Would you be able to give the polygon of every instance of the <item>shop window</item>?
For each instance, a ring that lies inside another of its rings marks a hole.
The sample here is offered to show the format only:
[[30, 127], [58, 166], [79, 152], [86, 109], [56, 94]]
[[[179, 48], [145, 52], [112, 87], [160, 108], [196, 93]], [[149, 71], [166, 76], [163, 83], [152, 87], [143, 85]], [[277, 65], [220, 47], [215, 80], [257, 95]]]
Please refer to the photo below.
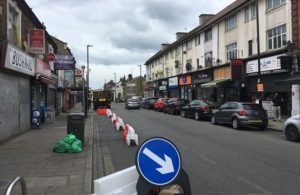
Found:
[[10, 3], [9, 1], [8, 12], [8, 16], [7, 35], [7, 39], [12, 42], [19, 46], [21, 46], [21, 13], [19, 9], [17, 7], [15, 3]]
[[236, 59], [237, 57], [237, 43], [232, 43], [234, 44], [227, 45], [226, 48], [226, 60], [229, 61], [232, 59]]
[[277, 49], [287, 45], [287, 37], [286, 28], [286, 24], [279, 26], [274, 28], [267, 31], [267, 36], [268, 48], [269, 50], [273, 49]]
[[278, 7], [286, 2], [286, 0], [267, 0], [267, 9], [268, 11]]

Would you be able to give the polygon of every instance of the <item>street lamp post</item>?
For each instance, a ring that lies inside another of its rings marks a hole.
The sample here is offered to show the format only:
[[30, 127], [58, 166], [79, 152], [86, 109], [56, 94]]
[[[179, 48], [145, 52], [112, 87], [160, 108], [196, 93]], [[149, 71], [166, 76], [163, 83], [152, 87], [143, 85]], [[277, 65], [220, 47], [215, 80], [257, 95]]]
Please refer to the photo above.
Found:
[[[257, 37], [257, 52], [258, 68], [258, 76], [257, 85], [261, 85], [262, 83], [261, 78], [261, 74], [260, 57], [260, 42], [259, 25], [259, 11], [258, 6], [259, 8], [258, 4], [259, 2], [260, 1], [256, 0], [256, 25], [257, 31], [256, 29]], [[259, 95], [259, 105], [262, 106], [263, 91], [258, 91]]]
[[83, 89], [82, 94], [82, 101], [83, 111], [85, 114], [85, 104], [86, 106], [85, 101], [85, 89], [84, 76], [84, 72], [85, 66], [80, 67], [82, 68], [82, 91]]
[[142, 83], [141, 70], [141, 66], [143, 65], [138, 65], [140, 68], [140, 94], [138, 95], [142, 96]]
[[115, 103], [117, 103], [116, 98], [116, 73], [113, 73], [114, 75], [115, 86], [114, 87], [114, 99]]
[[[89, 71], [90, 73], [89, 64], [89, 47], [94, 47], [91, 45], [87, 45], [87, 92], [89, 96]], [[90, 101], [88, 101], [88, 106], [87, 106], [89, 110], [90, 106]]]

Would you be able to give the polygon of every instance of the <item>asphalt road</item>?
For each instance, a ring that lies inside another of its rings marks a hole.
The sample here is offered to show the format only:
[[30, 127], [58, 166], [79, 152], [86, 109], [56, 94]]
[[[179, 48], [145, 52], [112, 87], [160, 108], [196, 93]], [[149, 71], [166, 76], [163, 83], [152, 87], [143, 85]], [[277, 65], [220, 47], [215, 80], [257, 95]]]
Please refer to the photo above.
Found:
[[[213, 125], [208, 121], [195, 121], [195, 120], [148, 110], [124, 110], [124, 104], [113, 104], [112, 111], [122, 118], [127, 123], [134, 127], [139, 136], [140, 143], [151, 137], [157, 136], [164, 137], [172, 141], [179, 148], [182, 158], [182, 164], [184, 169], [188, 174], [190, 179], [192, 191], [194, 195], [207, 194], [228, 194], [232, 195], [237, 194], [277, 194], [284, 195], [300, 194], [300, 143], [295, 143], [287, 141], [282, 133], [270, 130], [262, 131], [251, 129], [235, 130], [227, 126]], [[121, 138], [122, 133], [112, 129], [112, 124], [109, 123], [107, 118], [102, 116], [95, 116], [95, 125], [100, 128], [101, 145], [104, 149], [104, 162], [105, 175], [134, 165], [137, 147], [128, 147]]]

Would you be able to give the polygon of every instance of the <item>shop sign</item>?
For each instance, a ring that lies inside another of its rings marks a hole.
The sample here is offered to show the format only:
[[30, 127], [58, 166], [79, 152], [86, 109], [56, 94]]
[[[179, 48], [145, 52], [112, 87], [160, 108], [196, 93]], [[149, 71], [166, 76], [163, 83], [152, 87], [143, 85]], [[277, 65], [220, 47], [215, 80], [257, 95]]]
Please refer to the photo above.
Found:
[[257, 91], [259, 92], [263, 92], [264, 91], [264, 87], [263, 83], [258, 83], [257, 86]]
[[49, 65], [43, 61], [39, 59], [36, 59], [36, 74], [40, 74], [49, 78], [51, 78], [51, 69], [50, 65]]
[[29, 32], [29, 52], [35, 54], [45, 54], [45, 31], [40, 29], [30, 29]]
[[[281, 69], [281, 64], [280, 59], [279, 57], [283, 55], [276, 55], [278, 56], [274, 56], [260, 59], [260, 70], [261, 72], [265, 71], [276, 70]], [[247, 74], [256, 73], [258, 72], [258, 60], [255, 60], [247, 62], [247, 66], [246, 71]]]
[[64, 71], [65, 81], [67, 81], [67, 87], [68, 87], [74, 86], [74, 71]]
[[171, 77], [173, 78], [169, 78], [169, 85], [170, 89], [172, 87], [177, 87], [178, 85], [178, 78], [176, 77]]
[[12, 44], [8, 43], [7, 46], [5, 59], [4, 66], [7, 70], [8, 69], [22, 73], [23, 73], [27, 75], [34, 76], [35, 74], [35, 62], [34, 58], [33, 58], [21, 50], [17, 48], [15, 48]]
[[192, 80], [193, 84], [205, 83], [213, 80], [212, 75], [212, 70], [207, 70], [209, 71], [203, 71], [196, 73], [192, 75]]
[[231, 70], [230, 66], [225, 66], [227, 67], [223, 67], [214, 69], [214, 80], [227, 79], [231, 79]]
[[78, 77], [82, 77], [82, 70], [78, 69], [75, 69], [75, 76]]
[[128, 82], [127, 87], [135, 87], [135, 83], [129, 83]]
[[231, 80], [236, 81], [243, 80], [243, 60], [239, 59], [233, 59], [230, 61], [231, 69]]
[[190, 85], [191, 83], [191, 75], [182, 75], [184, 76], [180, 76], [179, 79], [179, 85]]
[[59, 78], [58, 83], [58, 87], [64, 87], [64, 85], [63, 80], [60, 80]]
[[159, 89], [159, 90], [163, 91], [161, 90], [167, 90], [167, 87], [165, 86], [160, 86]]
[[54, 69], [57, 70], [73, 70], [75, 65], [74, 57], [70, 55], [56, 55], [56, 57], [54, 61]]
[[168, 85], [168, 81], [163, 81], [162, 80], [161, 85]]

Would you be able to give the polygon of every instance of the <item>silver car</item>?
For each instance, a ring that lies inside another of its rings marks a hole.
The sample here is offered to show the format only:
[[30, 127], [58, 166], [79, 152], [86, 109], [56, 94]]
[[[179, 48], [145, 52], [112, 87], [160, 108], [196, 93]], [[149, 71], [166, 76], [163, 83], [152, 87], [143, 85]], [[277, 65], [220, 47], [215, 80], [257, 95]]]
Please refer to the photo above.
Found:
[[125, 109], [132, 109], [130, 108], [136, 109], [140, 109], [140, 102], [138, 98], [131, 98], [127, 100], [125, 104]]
[[284, 132], [286, 136], [287, 139], [291, 141], [299, 141], [300, 139], [300, 115], [298, 115], [288, 118], [284, 124]]

